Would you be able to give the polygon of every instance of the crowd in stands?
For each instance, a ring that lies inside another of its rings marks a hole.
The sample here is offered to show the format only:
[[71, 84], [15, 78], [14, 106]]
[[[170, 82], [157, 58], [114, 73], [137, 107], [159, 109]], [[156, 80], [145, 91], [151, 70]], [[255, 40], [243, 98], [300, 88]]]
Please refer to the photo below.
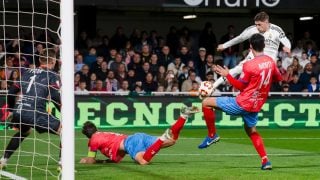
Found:
[[[112, 92], [129, 92], [133, 94], [156, 92], [197, 92], [200, 82], [205, 80], [214, 82], [219, 76], [212, 70], [213, 64], [218, 64], [233, 68], [248, 54], [248, 47], [246, 43], [229, 48], [220, 53], [215, 52], [217, 45], [235, 37], [235, 27], [231, 25], [227, 27], [227, 33], [217, 40], [211, 23], [206, 23], [202, 31], [196, 38], [186, 26], [179, 30], [175, 26], [170, 27], [167, 35], [160, 35], [155, 29], [149, 32], [135, 28], [130, 35], [125, 34], [122, 26], [117, 27], [113, 35], [103, 35], [99, 29], [94, 37], [89, 37], [85, 31], [81, 32], [75, 43], [74, 60], [74, 79], [75, 91], [79, 94], [87, 94], [91, 91]], [[310, 38], [310, 33], [306, 31], [303, 38], [295, 41], [291, 38], [293, 46], [291, 55], [283, 52], [280, 47], [277, 63], [279, 69], [285, 81], [273, 85], [271, 91], [278, 92], [320, 92], [320, 66], [319, 53], [316, 42]], [[37, 43], [33, 47], [32, 43], [21, 43], [18, 39], [8, 40], [5, 44], [0, 44], [0, 66], [1, 90], [5, 90], [13, 84], [18, 82], [24, 67], [32, 68], [38, 66], [37, 55], [47, 44]], [[226, 92], [235, 90], [227, 83], [219, 87], [219, 91]], [[54, 47], [58, 51], [58, 45]], [[49, 38], [51, 42], [55, 40]]]

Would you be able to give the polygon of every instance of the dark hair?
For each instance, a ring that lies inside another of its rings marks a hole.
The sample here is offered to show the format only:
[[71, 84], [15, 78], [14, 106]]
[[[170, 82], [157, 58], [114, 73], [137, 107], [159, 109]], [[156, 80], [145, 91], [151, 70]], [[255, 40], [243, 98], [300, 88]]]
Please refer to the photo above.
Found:
[[262, 11], [263, 12], [260, 12], [257, 14], [256, 15], [254, 18], [254, 21], [262, 21], [269, 20], [269, 16], [266, 12]]
[[264, 42], [265, 40], [263, 35], [257, 33], [253, 35], [252, 35], [249, 40], [249, 42], [253, 49], [258, 52], [263, 52], [264, 46], [265, 48], [265, 44]]
[[51, 61], [53, 60], [51, 59], [56, 59], [56, 54], [55, 50], [51, 48], [46, 48], [48, 49], [44, 49], [40, 52], [40, 56], [39, 59], [40, 63], [45, 64], [46, 64]]
[[95, 124], [91, 123], [93, 122], [87, 121], [83, 124], [82, 130], [82, 134], [83, 134], [89, 138], [91, 138], [92, 135], [96, 132], [97, 132], [97, 128], [96, 128]]

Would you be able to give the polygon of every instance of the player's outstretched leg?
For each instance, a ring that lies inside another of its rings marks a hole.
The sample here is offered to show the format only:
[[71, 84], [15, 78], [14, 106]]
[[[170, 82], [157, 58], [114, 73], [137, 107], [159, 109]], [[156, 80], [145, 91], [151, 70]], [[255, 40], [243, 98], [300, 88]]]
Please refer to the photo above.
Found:
[[166, 133], [171, 133], [174, 140], [177, 140], [179, 136], [180, 132], [182, 129], [184, 125], [188, 118], [189, 117], [195, 113], [199, 112], [199, 108], [195, 106], [187, 107], [185, 106], [181, 108], [180, 112], [180, 116], [175, 123], [175, 124], [172, 125], [171, 128], [167, 129]]

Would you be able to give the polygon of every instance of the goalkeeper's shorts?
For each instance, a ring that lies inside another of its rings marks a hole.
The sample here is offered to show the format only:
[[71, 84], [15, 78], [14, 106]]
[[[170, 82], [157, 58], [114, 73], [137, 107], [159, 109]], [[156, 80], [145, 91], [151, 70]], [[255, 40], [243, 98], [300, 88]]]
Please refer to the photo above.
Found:
[[21, 111], [14, 111], [13, 114], [13, 118], [11, 121], [11, 125], [16, 128], [20, 129], [23, 132], [27, 131], [31, 128], [30, 127], [35, 129], [38, 133], [46, 133], [44, 132], [56, 134], [60, 126], [60, 122], [58, 119], [51, 115], [46, 113], [25, 111], [23, 110]]
[[249, 127], [255, 127], [258, 121], [258, 113], [256, 112], [250, 112], [246, 111], [237, 104], [236, 99], [235, 97], [217, 97], [216, 100], [217, 106], [229, 115], [238, 115], [242, 116], [243, 119], [245, 124]]
[[127, 137], [124, 143], [124, 147], [126, 151], [130, 156], [134, 161], [137, 153], [141, 152], [145, 152], [157, 139], [157, 137], [153, 136], [143, 133], [136, 133]]

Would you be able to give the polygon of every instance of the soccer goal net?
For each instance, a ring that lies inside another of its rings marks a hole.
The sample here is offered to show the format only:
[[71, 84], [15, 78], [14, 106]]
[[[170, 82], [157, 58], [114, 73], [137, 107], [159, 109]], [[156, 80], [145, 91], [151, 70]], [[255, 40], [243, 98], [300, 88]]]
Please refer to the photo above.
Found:
[[[0, 78], [1, 82], [0, 97], [0, 122], [0, 179], [61, 179], [74, 179], [74, 154], [73, 103], [73, 0], [1, 0], [0, 7]], [[55, 52], [56, 64], [50, 69], [51, 60], [50, 61], [48, 50]], [[63, 128], [61, 133], [58, 125], [53, 125], [52, 119], [60, 121]], [[52, 91], [57, 91], [62, 103], [53, 98]], [[10, 107], [9, 96], [15, 100], [14, 106]], [[52, 85], [52, 77], [57, 77], [55, 86]], [[39, 73], [41, 68], [45, 73]], [[68, 102], [63, 101], [67, 96]], [[45, 58], [47, 63], [42, 63]]]

